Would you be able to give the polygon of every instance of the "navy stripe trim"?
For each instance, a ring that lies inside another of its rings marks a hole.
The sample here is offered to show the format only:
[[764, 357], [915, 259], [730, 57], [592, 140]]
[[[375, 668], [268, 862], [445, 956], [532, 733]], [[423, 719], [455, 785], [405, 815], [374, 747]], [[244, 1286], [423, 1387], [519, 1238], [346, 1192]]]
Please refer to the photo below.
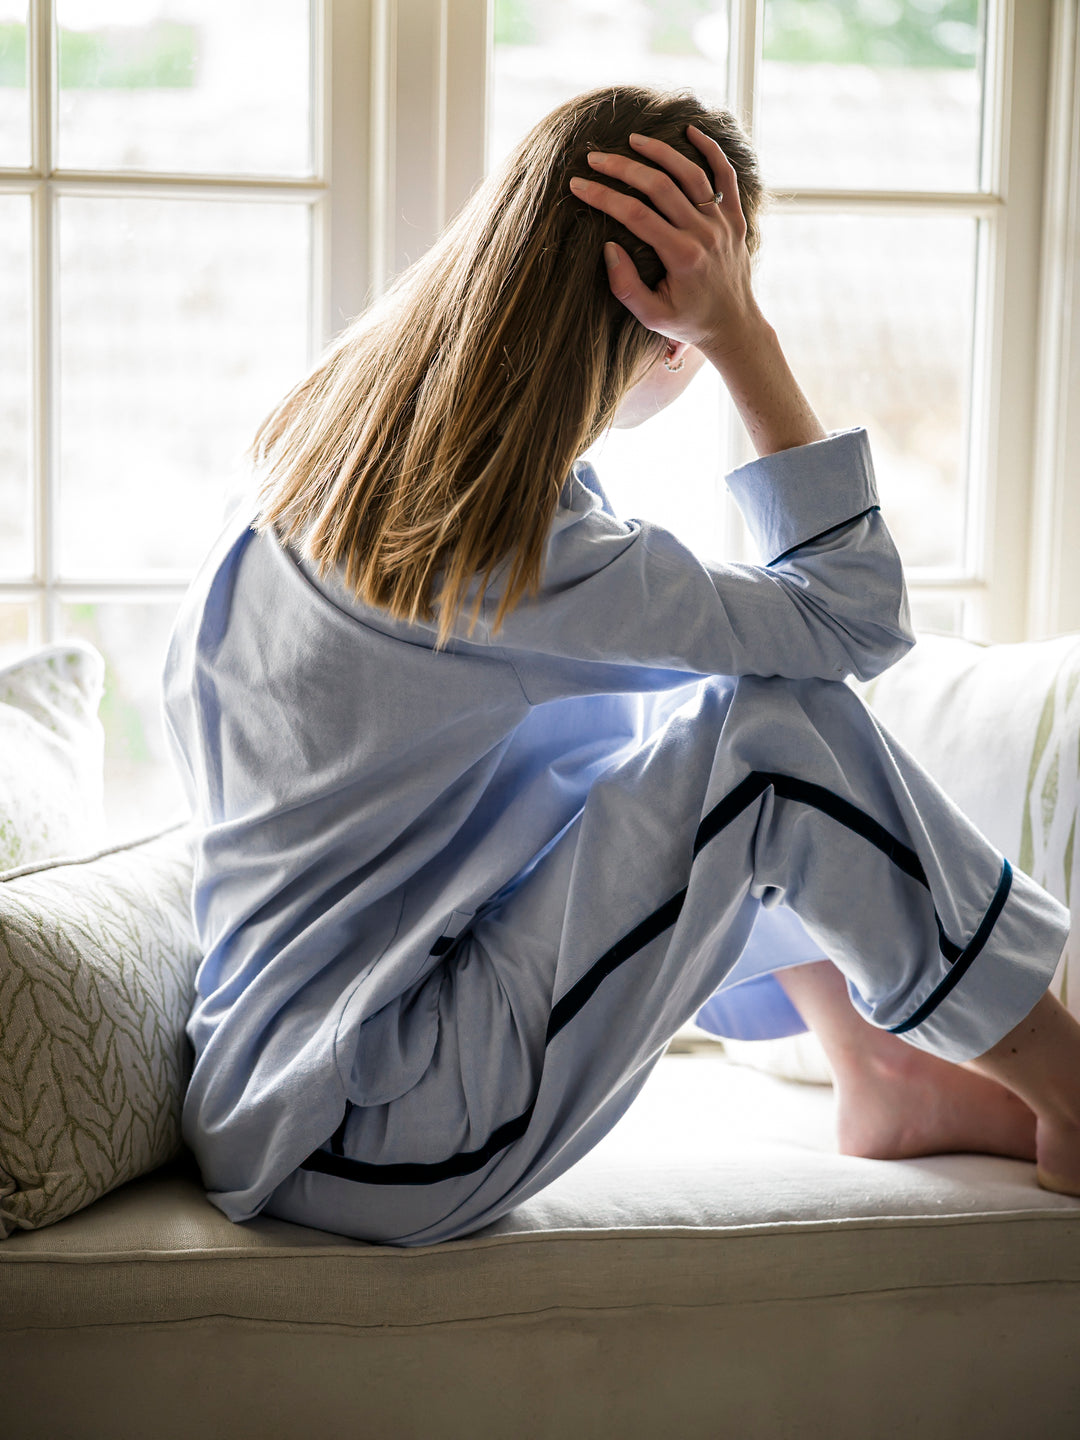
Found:
[[800, 542], [786, 550], [767, 563], [766, 568], [776, 565], [796, 552], [825, 538], [834, 533], [843, 529], [870, 514], [880, 510], [880, 505], [872, 505], [861, 512], [822, 531]]
[[334, 1155], [343, 1156], [344, 1152], [344, 1134], [347, 1121], [352, 1107], [351, 1102], [346, 1100], [345, 1107], [341, 1122], [330, 1139], [329, 1144]]
[[475, 1150], [463, 1152], [438, 1162], [406, 1162], [379, 1164], [358, 1161], [321, 1150], [314, 1151], [299, 1167], [361, 1183], [384, 1185], [409, 1185], [428, 1184], [473, 1173], [483, 1168], [500, 1152], [525, 1134], [534, 1108], [531, 1104], [525, 1112], [497, 1128], [484, 1145]]
[[634, 954], [676, 923], [688, 890], [684, 888], [655, 911], [607, 951], [566, 993], [553, 1007], [545, 1039], [546, 1046], [584, 1006], [605, 978]]
[[771, 787], [778, 798], [800, 801], [826, 814], [871, 843], [911, 877], [929, 889], [929, 882], [915, 852], [896, 838], [873, 818], [848, 801], [819, 785], [780, 773], [770, 772], [753, 772], [710, 812], [700, 824], [694, 843], [694, 856], [763, 792]]
[[957, 958], [952, 967], [927, 998], [906, 1021], [890, 1028], [891, 1033], [902, 1034], [922, 1023], [950, 993], [985, 946], [1010, 892], [1012, 881], [1012, 870], [1007, 858], [1003, 863], [1001, 876], [993, 898], [972, 940]]
[[[929, 882], [916, 853], [855, 805], [821, 786], [776, 772], [752, 772], [704, 817], [694, 837], [693, 858], [770, 787], [778, 798], [804, 803], [828, 815], [872, 844], [908, 875], [929, 890]], [[366, 1184], [411, 1185], [433, 1183], [477, 1172], [526, 1132], [534, 1106], [496, 1129], [482, 1147], [433, 1162], [368, 1163], [345, 1158], [340, 1147], [349, 1110], [348, 1101], [345, 1116], [330, 1142], [331, 1150], [316, 1150], [298, 1167]], [[655, 910], [604, 953], [552, 1008], [545, 1040], [545, 1046], [578, 1014], [605, 979], [626, 961], [677, 922], [687, 893], [686, 887]], [[910, 1019], [891, 1029], [899, 1035], [921, 1023], [951, 991], [986, 944], [1008, 895], [1012, 873], [1006, 860], [995, 895], [968, 947], [962, 949], [948, 938], [934, 909], [941, 953], [952, 968]]]

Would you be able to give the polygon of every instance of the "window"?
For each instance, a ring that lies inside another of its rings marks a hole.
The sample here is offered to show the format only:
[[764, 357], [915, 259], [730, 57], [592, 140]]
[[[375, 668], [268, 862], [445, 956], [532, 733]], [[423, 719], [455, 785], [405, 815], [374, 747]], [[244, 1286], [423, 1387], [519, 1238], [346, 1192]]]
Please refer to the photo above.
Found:
[[167, 758], [158, 710], [161, 664], [177, 601], [220, 525], [240, 458], [261, 416], [292, 383], [324, 336], [320, 297], [326, 163], [321, 120], [321, 8], [304, 0], [42, 0], [2, 0], [0, 7], [0, 298], [4, 330], [16, 343], [0, 347], [0, 450], [4, 476], [0, 494], [0, 639], [34, 641], [82, 635], [106, 656], [107, 808], [115, 832], [144, 828], [182, 802]]
[[[107, 656], [108, 809], [116, 832], [150, 828], [180, 800], [159, 727], [159, 670], [175, 607], [243, 477], [242, 456], [258, 422], [332, 333], [428, 244], [512, 140], [558, 99], [605, 80], [632, 78], [692, 87], [733, 105], [751, 127], [774, 191], [759, 278], [767, 309], [826, 424], [870, 426], [887, 512], [908, 562], [918, 624], [1000, 640], [1080, 626], [1080, 582], [1071, 559], [1080, 540], [1080, 505], [1067, 476], [1079, 411], [1075, 237], [1080, 161], [1076, 4], [1064, 0], [492, 0], [0, 0], [0, 646], [84, 634]], [[711, 552], [748, 559], [752, 552], [719, 477], [745, 454], [716, 379], [702, 374], [679, 405], [646, 427], [602, 441], [599, 466], [624, 513], [649, 513]]]
[[[1047, 7], [966, 0], [649, 0], [631, 8], [592, 0], [496, 0], [490, 150], [496, 159], [548, 108], [584, 88], [621, 79], [693, 88], [706, 99], [730, 102], [754, 137], [772, 197], [757, 285], [798, 377], [829, 428], [865, 423], [871, 434], [885, 512], [905, 560], [917, 626], [1003, 639], [1024, 634], [1025, 512], [1030, 499], [1042, 136], [1040, 65], [1046, 62]], [[670, 411], [639, 431], [611, 434], [597, 449], [603, 477], [623, 513], [647, 513], [713, 554], [754, 558], [718, 476], [747, 455], [741, 433], [710, 375]]]

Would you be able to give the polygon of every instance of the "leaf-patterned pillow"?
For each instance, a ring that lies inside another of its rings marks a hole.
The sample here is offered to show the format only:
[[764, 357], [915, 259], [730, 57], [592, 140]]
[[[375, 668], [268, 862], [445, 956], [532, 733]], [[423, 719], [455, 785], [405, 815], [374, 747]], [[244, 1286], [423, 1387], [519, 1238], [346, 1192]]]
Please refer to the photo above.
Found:
[[119, 1185], [166, 1162], [180, 1147], [180, 1112], [192, 1058], [184, 1027], [194, 998], [194, 977], [199, 958], [190, 912], [191, 832], [184, 826], [153, 839], [81, 861], [44, 866], [0, 879], [0, 1238], [17, 1228], [34, 1229], [63, 1218]]
[[49, 646], [0, 668], [0, 871], [65, 854], [80, 854], [102, 843], [104, 832], [103, 801], [103, 730], [97, 714], [103, 689], [104, 663], [99, 653], [81, 641]]

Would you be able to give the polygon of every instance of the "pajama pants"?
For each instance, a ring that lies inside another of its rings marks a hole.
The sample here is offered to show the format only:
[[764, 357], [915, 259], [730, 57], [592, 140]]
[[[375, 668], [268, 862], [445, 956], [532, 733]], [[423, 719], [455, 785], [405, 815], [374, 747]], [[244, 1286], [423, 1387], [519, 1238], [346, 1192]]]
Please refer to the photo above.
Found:
[[[1048, 987], [1067, 938], [1068, 912], [991, 846], [843, 683], [744, 677], [712, 680], [644, 746], [593, 784], [583, 809], [512, 892], [479, 916], [432, 972], [397, 1002], [403, 1028], [414, 1010], [437, 1006], [440, 1030], [430, 1067], [413, 1088], [387, 1105], [347, 1108], [335, 1134], [272, 1192], [264, 1211], [284, 1219], [375, 1242], [414, 1245], [442, 1242], [477, 1230], [545, 1187], [591, 1149], [626, 1112], [672, 1035], [725, 983], [746, 978], [738, 963], [762, 905], [790, 907], [817, 954], [829, 957], [846, 976], [853, 1005], [867, 1020], [936, 1055], [958, 1062], [983, 1053], [1023, 1019]], [[796, 948], [771, 966], [810, 958]]]

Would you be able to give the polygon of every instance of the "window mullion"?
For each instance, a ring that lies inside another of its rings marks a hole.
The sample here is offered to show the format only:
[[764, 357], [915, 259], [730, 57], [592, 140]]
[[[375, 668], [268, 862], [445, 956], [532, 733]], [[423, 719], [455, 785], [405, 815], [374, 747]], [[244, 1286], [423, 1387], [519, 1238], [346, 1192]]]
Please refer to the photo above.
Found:
[[729, 0], [730, 12], [729, 74], [728, 83], [729, 107], [738, 117], [750, 136], [754, 136], [757, 124], [756, 107], [758, 68], [761, 62], [764, 0]]
[[444, 224], [454, 215], [482, 179], [487, 170], [488, 111], [491, 82], [490, 62], [493, 46], [494, 4], [484, 0], [444, 0], [447, 16], [445, 28], [445, 112], [443, 135]]
[[55, 580], [56, 543], [55, 385], [54, 380], [55, 324], [54, 202], [49, 181], [52, 165], [54, 82], [51, 0], [30, 0], [30, 81], [32, 89], [32, 165], [37, 178], [31, 196], [32, 249], [31, 270], [32, 297], [31, 314], [32, 475], [34, 526], [34, 569], [39, 598], [35, 624], [37, 640], [50, 639], [55, 632], [51, 588]]
[[[756, 103], [758, 72], [761, 61], [764, 0], [729, 0], [728, 91], [728, 108], [739, 120], [752, 140], [756, 127]], [[722, 542], [725, 555], [750, 560], [756, 559], [756, 551], [743, 516], [729, 491], [725, 486], [722, 510]], [[723, 389], [720, 408], [716, 420], [727, 440], [723, 469], [728, 472], [749, 458], [743, 430], [730, 397]]]
[[1032, 504], [1033, 526], [1030, 564], [1029, 633], [1038, 638], [1080, 629], [1080, 578], [1075, 560], [1080, 551], [1080, 488], [1076, 483], [1076, 456], [1080, 449], [1080, 260], [1075, 239], [1080, 232], [1080, 16], [1073, 0], [1055, 0], [1051, 51], [1053, 71], [1048, 114], [1047, 172], [1042, 259], [1037, 437]]
[[986, 341], [976, 358], [985, 368], [972, 432], [982, 437], [983, 455], [975, 456], [973, 473], [982, 481], [984, 514], [978, 570], [989, 581], [979, 637], [996, 641], [1022, 641], [1028, 634], [1026, 609], [1035, 425], [1036, 326], [1038, 305], [1038, 271], [1046, 129], [1045, 105], [1035, 102], [1046, 95], [1049, 82], [1049, 0], [1026, 0], [1023, 5], [1001, 2], [990, 42], [995, 113], [988, 123], [998, 133], [991, 143], [991, 158], [997, 171], [990, 180], [1006, 202], [1001, 212], [983, 222], [987, 260], [980, 298], [985, 307]]
[[385, 97], [385, 0], [333, 0], [328, 16], [324, 70], [326, 93], [324, 107], [328, 128], [324, 162], [331, 189], [329, 204], [317, 207], [315, 222], [322, 240], [325, 290], [320, 347], [365, 305], [380, 271], [385, 245], [385, 220], [379, 202], [387, 186], [384, 133], [387, 118], [379, 109]]

